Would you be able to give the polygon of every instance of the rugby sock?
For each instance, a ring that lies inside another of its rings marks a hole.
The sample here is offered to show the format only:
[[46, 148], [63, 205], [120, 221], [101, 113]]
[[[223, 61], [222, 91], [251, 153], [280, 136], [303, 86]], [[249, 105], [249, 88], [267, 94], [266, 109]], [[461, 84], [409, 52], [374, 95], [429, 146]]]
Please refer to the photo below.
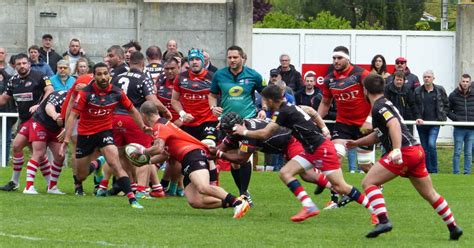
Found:
[[374, 185], [372, 185], [365, 189], [365, 193], [369, 201], [371, 206], [373, 209], [373, 213], [378, 216], [379, 223], [384, 224], [388, 222], [387, 211], [383, 195], [378, 187]]
[[339, 194], [336, 192], [332, 190], [331, 191], [331, 201], [337, 203], [339, 198]]
[[98, 166], [98, 162], [96, 160], [92, 161], [89, 165], [89, 170], [88, 175], [90, 175], [95, 171]]
[[222, 207], [225, 208], [230, 207], [230, 206], [234, 207], [242, 203], [243, 202], [234, 196], [232, 194], [228, 193], [224, 200], [222, 202]]
[[353, 200], [360, 204], [371, 211], [372, 211], [368, 198], [357, 189], [358, 188], [352, 187], [351, 191], [350, 192], [347, 196], [351, 198]]
[[49, 184], [51, 173], [50, 165], [49, 164], [48, 158], [46, 155], [41, 163], [40, 162], [39, 169], [41, 170], [42, 174], [45, 179], [47, 183], [48, 184]]
[[13, 172], [11, 180], [12, 181], [17, 185], [19, 184], [19, 181], [20, 175], [24, 161], [23, 153], [17, 153], [13, 155]]
[[74, 185], [82, 185], [82, 182], [79, 182], [76, 175], [73, 175]]
[[456, 227], [456, 225], [454, 217], [448, 204], [446, 200], [440, 195], [438, 199], [432, 206], [438, 214], [440, 216], [441, 216], [443, 220], [447, 225], [450, 231]]
[[139, 192], [145, 192], [146, 190], [146, 186], [138, 185], [137, 184], [136, 191]]
[[160, 183], [164, 189], [168, 188], [168, 186], [170, 182], [169, 180], [161, 179]]
[[138, 186], [136, 182], [131, 182], [130, 186], [132, 191], [135, 192], [137, 191]]
[[53, 163], [51, 167], [51, 178], [48, 189], [50, 189], [57, 185], [58, 177], [59, 177], [62, 170], [63, 163], [58, 163], [60, 162], [53, 161]]
[[173, 182], [173, 180], [170, 184], [168, 189], [167, 192], [172, 195], [175, 195], [176, 193], [177, 188], [178, 184], [177, 182]]
[[215, 169], [213, 169], [209, 171], [210, 177], [210, 184], [213, 185], [218, 186], [218, 175], [217, 168]]
[[163, 191], [163, 188], [161, 184], [156, 184], [158, 185], [152, 185], [151, 190], [151, 191], [155, 191], [159, 192]]
[[38, 167], [39, 167], [39, 163], [35, 161], [32, 159], [31, 158], [28, 162], [27, 167], [26, 185], [25, 189], [27, 190], [32, 186], [34, 185], [34, 182]]
[[123, 176], [123, 177], [118, 178], [116, 182], [128, 198], [129, 199], [129, 203], [136, 201], [136, 199], [134, 193], [132, 192], [130, 180], [127, 176]]
[[99, 187], [99, 189], [103, 190], [107, 190], [109, 182], [109, 180], [105, 179], [104, 179], [100, 182]]
[[290, 190], [300, 201], [304, 207], [315, 208], [316, 206], [306, 192], [303, 187], [297, 179], [294, 180], [287, 184], [287, 186]]
[[252, 167], [252, 165], [250, 161], [248, 161], [244, 164], [240, 165], [239, 175], [241, 184], [240, 193], [241, 195], [246, 193], [247, 192], [251, 177]]
[[322, 173], [320, 173], [315, 182], [318, 185], [322, 187], [329, 188], [333, 187], [332, 186], [331, 183], [327, 180], [326, 176]]
[[231, 172], [234, 182], [239, 190], [240, 192], [241, 187], [241, 183], [239, 175], [240, 173], [240, 168], [238, 169], [234, 169], [236, 168], [231, 167]]

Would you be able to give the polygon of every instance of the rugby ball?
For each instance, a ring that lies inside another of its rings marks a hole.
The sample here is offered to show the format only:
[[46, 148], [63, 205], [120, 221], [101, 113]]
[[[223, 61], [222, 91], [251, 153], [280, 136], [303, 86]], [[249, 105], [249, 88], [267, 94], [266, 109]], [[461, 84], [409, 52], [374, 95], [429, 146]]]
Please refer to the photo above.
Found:
[[139, 144], [135, 143], [129, 143], [125, 148], [125, 153], [128, 160], [134, 165], [138, 167], [144, 166], [145, 165], [149, 163], [149, 156], [144, 154], [145, 148], [145, 147]]

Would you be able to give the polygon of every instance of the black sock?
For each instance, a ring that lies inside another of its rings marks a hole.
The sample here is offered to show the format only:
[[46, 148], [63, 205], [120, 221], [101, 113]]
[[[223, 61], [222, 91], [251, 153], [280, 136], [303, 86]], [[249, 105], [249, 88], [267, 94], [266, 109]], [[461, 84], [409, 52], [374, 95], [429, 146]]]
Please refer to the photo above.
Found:
[[[117, 179], [117, 183], [121, 190], [128, 196], [129, 193], [132, 193], [132, 190], [130, 184], [130, 179], [126, 176], [124, 176]], [[129, 198], [129, 202], [131, 203], [137, 200], [133, 197], [127, 197]]]
[[335, 202], [336, 204], [338, 201], [339, 197], [338, 193], [335, 193], [337, 192], [331, 190], [331, 201]]
[[381, 224], [385, 224], [388, 223], [388, 218], [386, 213], [382, 213], [382, 214], [377, 215], [378, 219]]
[[165, 191], [167, 189], [170, 182], [169, 180], [161, 179], [160, 183], [162, 186]]
[[214, 169], [209, 171], [210, 178], [210, 182], [213, 182], [217, 181], [217, 169]]
[[96, 168], [96, 167], [92, 162], [89, 166], [89, 171], [88, 175], [92, 174], [95, 170]]
[[244, 164], [240, 165], [240, 169], [239, 174], [241, 184], [240, 193], [241, 195], [246, 193], [247, 192], [251, 177], [252, 167], [252, 165], [250, 161], [249, 161]]
[[78, 180], [76, 175], [73, 175], [74, 185], [82, 184], [78, 181]]
[[232, 168], [231, 166], [231, 173], [233, 178], [236, 185], [240, 192], [241, 187], [241, 183], [239, 175], [240, 168], [238, 169]]
[[223, 203], [225, 202], [226, 204], [227, 205], [222, 207], [224, 208], [231, 206], [234, 207], [242, 203], [242, 201], [238, 200], [236, 197], [229, 193], [228, 193], [226, 197], [223, 202]]

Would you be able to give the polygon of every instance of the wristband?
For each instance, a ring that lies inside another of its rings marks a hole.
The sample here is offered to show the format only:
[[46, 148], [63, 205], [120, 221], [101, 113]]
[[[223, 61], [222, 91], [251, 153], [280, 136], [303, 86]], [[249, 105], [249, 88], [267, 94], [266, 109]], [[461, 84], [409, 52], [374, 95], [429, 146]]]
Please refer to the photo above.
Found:
[[243, 135], [243, 136], [247, 136], [248, 132], [248, 130], [244, 130]]
[[370, 123], [372, 123], [372, 116], [368, 116], [365, 121], [365, 122]]
[[324, 133], [325, 132], [329, 132], [329, 130], [326, 126], [324, 127], [320, 130]]
[[179, 114], [180, 118], [184, 119], [186, 117], [187, 113], [183, 110], [179, 111]]
[[220, 150], [217, 150], [216, 156], [218, 156], [216, 157], [220, 159], [224, 156], [223, 155], [224, 152]]

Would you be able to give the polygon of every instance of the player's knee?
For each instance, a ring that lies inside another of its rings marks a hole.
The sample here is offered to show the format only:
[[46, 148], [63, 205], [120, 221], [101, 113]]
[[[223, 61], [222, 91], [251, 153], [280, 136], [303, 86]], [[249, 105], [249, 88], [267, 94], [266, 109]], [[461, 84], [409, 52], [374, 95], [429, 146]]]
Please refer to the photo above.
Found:
[[342, 144], [335, 144], [334, 147], [335, 145], [336, 152], [338, 156], [338, 158], [344, 158], [346, 155], [347, 151], [346, 147]]
[[192, 208], [196, 208], [197, 209], [202, 208], [202, 204], [200, 200], [199, 201], [199, 197], [189, 197], [188, 199], [188, 203]]
[[209, 185], [204, 185], [204, 184], [202, 185], [196, 185], [196, 188], [199, 193], [205, 195], [207, 195], [209, 190]]

